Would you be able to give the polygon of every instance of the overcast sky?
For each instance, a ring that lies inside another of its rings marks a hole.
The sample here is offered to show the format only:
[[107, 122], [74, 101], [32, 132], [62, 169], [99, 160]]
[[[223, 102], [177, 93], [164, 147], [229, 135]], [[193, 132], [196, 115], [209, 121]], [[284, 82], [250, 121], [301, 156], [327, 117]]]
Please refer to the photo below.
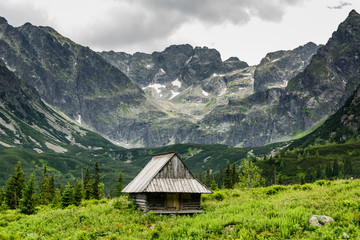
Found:
[[223, 60], [235, 56], [251, 65], [256, 64], [270, 51], [293, 49], [310, 41], [324, 45], [347, 15], [353, 8], [360, 13], [360, 0], [354, 0], [199, 0], [0, 0], [0, 15], [6, 18], [11, 25], [16, 26], [29, 22], [35, 25], [50, 26], [65, 36], [80, 44], [87, 46], [97, 51], [108, 50], [121, 51], [132, 53], [139, 51], [148, 53], [164, 50], [168, 45], [189, 43], [194, 46], [204, 46], [217, 49], [221, 54]]

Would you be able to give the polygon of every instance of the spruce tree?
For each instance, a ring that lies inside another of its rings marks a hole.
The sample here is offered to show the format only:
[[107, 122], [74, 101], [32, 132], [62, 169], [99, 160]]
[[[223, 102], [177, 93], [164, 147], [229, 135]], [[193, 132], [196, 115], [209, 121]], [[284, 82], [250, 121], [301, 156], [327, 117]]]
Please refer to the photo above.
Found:
[[85, 178], [84, 176], [83, 184], [84, 192], [84, 196], [86, 200], [90, 199], [92, 195], [92, 184], [91, 182], [89, 169], [90, 168], [86, 167]]
[[119, 197], [121, 194], [121, 192], [123, 188], [123, 176], [121, 171], [119, 174], [119, 175], [117, 183], [115, 187], [115, 197]]
[[231, 167], [229, 162], [228, 160], [227, 164], [224, 174], [224, 187], [227, 189], [231, 189], [232, 187], [231, 169]]
[[218, 190], [218, 185], [215, 180], [216, 179], [212, 178], [209, 188], [213, 191]]
[[96, 162], [94, 168], [95, 171], [93, 180], [92, 195], [94, 199], [100, 199], [99, 189], [100, 181], [100, 177], [99, 173], [100, 171], [98, 162]]
[[232, 183], [232, 187], [234, 187], [234, 186], [238, 181], [238, 171], [236, 170], [236, 166], [234, 162], [232, 165], [231, 173]]
[[210, 170], [211, 169], [207, 168], [205, 179], [205, 182], [204, 182], [207, 187], [210, 187], [211, 181]]
[[325, 170], [325, 174], [328, 179], [331, 179], [333, 172], [332, 167], [331, 169], [330, 163], [328, 163]]
[[42, 204], [46, 205], [49, 203], [50, 187], [49, 182], [49, 178], [47, 172], [47, 168], [45, 164], [43, 170], [43, 175], [41, 181], [40, 187], [40, 191], [39, 195], [40, 201]]
[[76, 182], [75, 185], [74, 193], [73, 197], [73, 201], [74, 205], [79, 206], [83, 197], [83, 190], [81, 182]]
[[5, 191], [3, 187], [0, 191], [0, 207], [4, 204], [5, 200]]
[[73, 196], [73, 188], [72, 186], [68, 184], [65, 188], [65, 189], [62, 195], [61, 202], [61, 206], [64, 208], [74, 203]]
[[344, 167], [344, 172], [345, 176], [350, 176], [352, 173], [352, 166], [350, 158], [348, 158], [345, 160]]
[[21, 168], [21, 164], [19, 161], [15, 169], [15, 175], [12, 175], [9, 180], [6, 186], [5, 193], [5, 201], [8, 206], [12, 209], [15, 209], [19, 207], [21, 198], [22, 198], [23, 190], [25, 186], [25, 177], [24, 173]]
[[36, 199], [35, 190], [34, 179], [34, 175], [31, 175], [30, 179], [27, 185], [24, 190], [22, 202], [21, 207], [21, 212], [27, 214], [33, 214], [35, 211], [35, 197]]
[[55, 183], [54, 178], [51, 174], [51, 176], [49, 176], [49, 202], [52, 202], [55, 196], [56, 189], [55, 188]]
[[335, 159], [333, 164], [333, 168], [332, 171], [333, 169], [332, 175], [333, 177], [337, 177], [339, 174], [339, 164], [337, 159]]
[[239, 182], [239, 186], [252, 188], [256, 187], [263, 186], [265, 185], [265, 180], [261, 175], [261, 169], [256, 165], [249, 159], [244, 159], [241, 164], [240, 167]]

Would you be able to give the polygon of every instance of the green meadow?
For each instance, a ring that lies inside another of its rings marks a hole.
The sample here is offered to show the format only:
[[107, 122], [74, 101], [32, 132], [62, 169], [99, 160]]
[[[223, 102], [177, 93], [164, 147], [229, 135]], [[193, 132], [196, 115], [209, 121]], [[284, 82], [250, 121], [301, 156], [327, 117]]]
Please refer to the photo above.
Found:
[[[191, 215], [159, 215], [151, 212], [144, 214], [131, 202], [127, 200], [127, 195], [112, 199], [90, 200], [83, 200], [79, 206], [70, 206], [64, 209], [47, 206], [38, 206], [34, 215], [25, 215], [16, 210], [1, 209], [0, 214], [0, 239], [345, 239], [360, 239], [360, 180], [340, 180], [330, 181], [320, 180], [311, 184], [282, 186], [278, 185], [266, 187], [242, 189], [238, 188], [216, 191], [212, 194], [202, 196], [202, 206], [206, 213]], [[308, 221], [312, 215], [326, 215], [332, 217], [335, 221], [320, 227], [309, 226]]]

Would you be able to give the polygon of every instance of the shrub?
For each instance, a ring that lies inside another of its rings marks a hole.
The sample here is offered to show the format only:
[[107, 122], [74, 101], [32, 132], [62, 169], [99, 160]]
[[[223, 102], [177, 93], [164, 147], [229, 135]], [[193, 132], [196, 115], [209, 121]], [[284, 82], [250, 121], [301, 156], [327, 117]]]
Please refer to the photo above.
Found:
[[275, 185], [270, 187], [269, 187], [265, 189], [265, 193], [268, 195], [273, 195], [281, 191], [287, 190], [287, 187], [285, 186], [279, 185]]
[[213, 197], [215, 197], [213, 198], [219, 201], [225, 200], [223, 199], [225, 198], [223, 193], [219, 192], [215, 192], [217, 193], [214, 193]]
[[326, 181], [324, 180], [318, 180], [314, 182], [316, 183], [315, 184], [319, 185], [320, 186], [326, 185], [325, 184]]
[[310, 184], [306, 184], [302, 186], [301, 189], [304, 190], [312, 190], [313, 188]]

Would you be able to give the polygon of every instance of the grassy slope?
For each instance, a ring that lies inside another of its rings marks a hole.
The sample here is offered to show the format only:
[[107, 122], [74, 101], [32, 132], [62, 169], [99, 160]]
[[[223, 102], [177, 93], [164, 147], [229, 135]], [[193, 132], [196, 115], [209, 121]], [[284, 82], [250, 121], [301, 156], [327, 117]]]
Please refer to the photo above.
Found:
[[[203, 197], [203, 207], [207, 213], [190, 216], [165, 216], [153, 214], [144, 214], [135, 208], [123, 197], [111, 200], [91, 201], [85, 202], [79, 207], [70, 207], [64, 210], [45, 207], [39, 209], [37, 214], [29, 216], [23, 215], [13, 210], [1, 210], [0, 215], [0, 239], [95, 239], [99, 238], [106, 239], [229, 239], [340, 239], [344, 232], [354, 240], [360, 237], [359, 221], [360, 195], [360, 180], [346, 181], [326, 182], [322, 185], [318, 184], [312, 184], [283, 187], [283, 190], [271, 195], [266, 193], [273, 191], [274, 187], [251, 189], [245, 189], [223, 190]], [[308, 227], [308, 220], [313, 214], [332, 216], [336, 222], [322, 227]], [[223, 196], [223, 200], [216, 200]]]

